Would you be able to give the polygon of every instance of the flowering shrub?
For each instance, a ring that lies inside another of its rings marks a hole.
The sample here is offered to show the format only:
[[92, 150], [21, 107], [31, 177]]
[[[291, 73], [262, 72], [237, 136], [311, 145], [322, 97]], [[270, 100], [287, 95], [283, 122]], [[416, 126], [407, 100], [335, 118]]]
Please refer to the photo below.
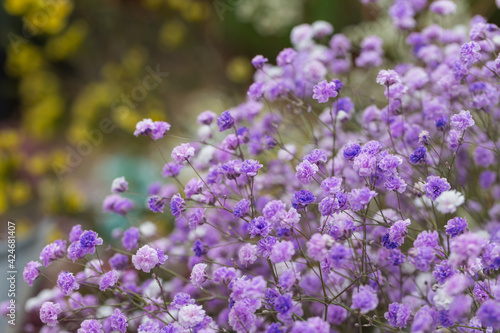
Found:
[[[335, 33], [326, 46], [321, 42], [334, 30], [325, 21], [293, 28], [291, 35], [292, 46], [279, 53], [276, 67], [261, 55], [252, 61], [257, 71], [245, 102], [218, 115], [208, 110], [198, 117], [200, 139], [178, 144], [165, 164], [162, 175], [172, 181], [142, 197], [131, 190], [123, 177], [112, 182], [112, 194], [104, 200], [103, 210], [128, 217], [135, 203], [122, 195], [128, 193], [145, 202], [153, 213], [175, 216], [175, 230], [165, 237], [129, 218], [133, 225], [121, 234], [122, 247], [106, 247], [97, 233], [75, 226], [67, 239], [48, 244], [39, 257], [45, 267], [66, 257], [84, 266], [83, 272], [60, 272], [56, 287], [39, 304], [39, 314], [47, 332], [60, 332], [76, 321], [80, 324], [78, 332], [272, 332], [324, 332], [361, 330], [371, 326], [386, 331], [430, 332], [443, 328], [464, 333], [500, 329], [500, 285], [497, 278], [500, 265], [500, 185], [497, 181], [498, 138], [500, 65], [500, 29], [479, 16], [472, 19], [468, 36], [464, 30], [434, 25], [419, 27], [418, 17], [452, 14], [456, 10], [454, 2], [443, 0], [433, 2], [396, 0], [388, 11], [395, 25], [406, 38], [408, 60], [391, 65], [384, 55], [382, 39], [371, 35], [362, 40], [358, 53], [345, 35]], [[146, 119], [138, 123], [135, 134], [146, 140], [174, 140], [169, 124]], [[24, 269], [25, 281], [31, 285], [45, 269], [35, 260]], [[368, 91], [360, 91], [350, 79], [365, 72], [374, 74]], [[194, 177], [183, 185], [179, 174], [190, 174]]]

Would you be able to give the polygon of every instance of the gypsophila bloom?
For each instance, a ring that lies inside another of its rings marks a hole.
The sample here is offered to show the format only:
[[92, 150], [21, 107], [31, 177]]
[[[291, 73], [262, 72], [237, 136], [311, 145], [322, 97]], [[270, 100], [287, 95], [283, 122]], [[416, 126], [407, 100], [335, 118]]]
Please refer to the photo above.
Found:
[[295, 249], [293, 243], [289, 241], [280, 241], [274, 245], [269, 258], [273, 263], [278, 263], [291, 260], [292, 257], [295, 253]]
[[62, 311], [61, 307], [59, 304], [51, 302], [44, 302], [41, 307], [40, 310], [40, 319], [42, 323], [46, 324], [51, 327], [57, 325], [58, 323], [58, 316]]
[[38, 267], [39, 267], [43, 265], [36, 261], [29, 261], [23, 271], [23, 277], [24, 281], [28, 283], [31, 286], [33, 286], [34, 281], [37, 279], [40, 274]]
[[246, 199], [243, 199], [237, 203], [233, 209], [233, 215], [236, 217], [244, 217], [249, 211], [250, 205], [250, 201]]
[[111, 186], [111, 192], [116, 193], [120, 193], [128, 191], [128, 184], [124, 177], [120, 177], [115, 179], [114, 179]]
[[378, 75], [376, 81], [378, 83], [385, 86], [391, 86], [397, 83], [401, 83], [401, 81], [398, 74], [393, 70], [381, 70]]
[[245, 174], [250, 177], [254, 177], [257, 175], [258, 171], [263, 165], [258, 162], [259, 161], [248, 159], [250, 160], [245, 160], [241, 165], [239, 169], [239, 170], [241, 174]]
[[346, 145], [343, 150], [343, 157], [346, 159], [351, 160], [353, 159], [360, 154], [361, 150], [361, 146], [359, 144], [355, 143], [350, 143]]
[[77, 331], [77, 333], [105, 333], [102, 329], [102, 324], [97, 321], [98, 320], [89, 319], [88, 320], [84, 320], [81, 324], [80, 328]]
[[388, 312], [385, 313], [384, 316], [388, 321], [391, 326], [395, 327], [402, 328], [406, 327], [408, 322], [410, 318], [411, 313], [410, 306], [406, 304], [403, 304], [394, 302], [389, 305]]
[[404, 239], [408, 233], [407, 228], [412, 222], [408, 219], [402, 220], [397, 221], [389, 228], [388, 232], [383, 236], [382, 243], [383, 246], [388, 249], [394, 249], [400, 246], [404, 243]]
[[230, 113], [229, 111], [224, 111], [217, 119], [217, 125], [219, 129], [219, 132], [222, 132], [233, 127], [234, 123], [234, 119]]
[[293, 208], [298, 209], [302, 209], [306, 207], [310, 204], [314, 202], [316, 199], [314, 195], [310, 192], [306, 190], [301, 190], [294, 193], [292, 197], [292, 204]]
[[467, 229], [468, 226], [466, 218], [455, 217], [455, 218], [448, 220], [447, 224], [445, 226], [446, 234], [453, 238], [459, 235], [464, 233]]
[[191, 146], [192, 145], [188, 143], [184, 143], [176, 147], [172, 150], [171, 156], [173, 160], [176, 164], [182, 164], [186, 161], [187, 161], [192, 157], [195, 155], [195, 148]]
[[444, 192], [450, 190], [451, 187], [448, 182], [445, 178], [441, 178], [437, 176], [429, 176], [424, 186], [424, 189], [426, 193], [427, 197], [434, 201]]
[[122, 243], [123, 247], [129, 251], [138, 247], [140, 235], [139, 229], [135, 227], [131, 227], [123, 232]]
[[134, 133], [135, 136], [143, 135], [145, 136], [149, 136], [155, 141], [163, 137], [167, 133], [171, 126], [167, 122], [159, 121], [154, 122], [150, 119], [144, 119], [136, 124], [136, 129]]
[[119, 253], [115, 253], [109, 260], [109, 264], [112, 269], [117, 270], [123, 270], [127, 268], [129, 263], [128, 259], [130, 258], [127, 255]]
[[457, 207], [463, 204], [465, 200], [463, 195], [459, 192], [455, 190], [449, 190], [451, 191], [446, 191], [439, 195], [439, 197], [435, 200], [436, 204], [436, 208], [439, 212], [444, 214], [449, 213], [453, 213], [456, 211]]
[[297, 164], [296, 171], [297, 169], [296, 178], [303, 184], [308, 185], [315, 174], [318, 170], [318, 166], [316, 164], [312, 164], [307, 160], [305, 160], [298, 165]]
[[257, 245], [249, 244], [245, 244], [245, 245], [241, 247], [238, 253], [240, 263], [246, 267], [250, 264], [254, 263], [257, 259]]
[[283, 67], [289, 65], [293, 63], [297, 55], [297, 52], [292, 48], [285, 48], [279, 53], [276, 59], [277, 61], [277, 65], [281, 67]]
[[180, 217], [182, 213], [186, 210], [186, 204], [184, 200], [180, 195], [179, 193], [172, 197], [170, 203], [170, 207], [172, 215], [176, 217]]
[[161, 212], [159, 213], [163, 213], [163, 209], [165, 205], [166, 201], [166, 199], [162, 197], [157, 195], [153, 195], [147, 200], [148, 207], [152, 212], [156, 213]]
[[116, 194], [114, 194], [106, 197], [103, 202], [103, 211], [108, 212], [112, 212], [121, 215], [125, 215], [131, 210], [132, 206], [132, 202], [126, 198], [124, 198]]
[[169, 162], [165, 164], [162, 172], [162, 176], [165, 178], [170, 177], [174, 177], [178, 175], [183, 168], [183, 166], [179, 164], [177, 164], [173, 162]]
[[209, 125], [215, 120], [217, 116], [216, 113], [213, 112], [209, 110], [207, 110], [200, 113], [197, 118], [197, 122], [200, 124]]
[[186, 328], [192, 328], [202, 322], [205, 316], [205, 312], [201, 306], [193, 304], [189, 304], [182, 307], [179, 311], [178, 316], [180, 325]]
[[459, 112], [461, 113], [455, 115], [451, 117], [451, 124], [456, 130], [463, 131], [472, 126], [476, 123], [475, 122], [470, 113], [471, 112], [467, 110], [463, 110]]
[[114, 270], [112, 270], [108, 272], [103, 274], [100, 279], [99, 286], [100, 291], [104, 291], [111, 287], [112, 287], [117, 283], [118, 279], [118, 272]]
[[113, 313], [110, 318], [110, 325], [112, 330], [124, 333], [127, 331], [128, 321], [127, 323], [127, 318], [120, 310], [115, 308]]
[[142, 270], [148, 274], [156, 265], [160, 264], [162, 258], [159, 258], [157, 249], [152, 248], [148, 245], [145, 245], [137, 251], [135, 255], [132, 255], [132, 262], [134, 266], [137, 270]]
[[412, 164], [416, 165], [418, 164], [426, 161], [426, 158], [427, 148], [423, 146], [420, 146], [415, 149], [415, 150], [409, 157], [409, 162]]
[[377, 307], [378, 303], [378, 298], [376, 293], [374, 289], [368, 285], [363, 285], [359, 287], [359, 290], [355, 290], [352, 297], [352, 308], [359, 309], [361, 313], [365, 314], [366, 313], [373, 310]]
[[322, 188], [325, 195], [334, 195], [338, 193], [341, 189], [342, 182], [342, 178], [336, 177], [331, 177], [323, 180], [321, 184], [321, 188]]
[[470, 66], [475, 63], [480, 59], [481, 59], [481, 53], [480, 55], [481, 48], [479, 44], [473, 41], [470, 42], [466, 43], [464, 43], [461, 47], [460, 54], [460, 58], [461, 62], [465, 64], [466, 66]]
[[358, 211], [364, 208], [377, 194], [375, 191], [371, 191], [368, 187], [364, 187], [360, 189], [354, 189], [349, 193], [348, 198], [351, 208], [354, 211]]
[[69, 241], [72, 242], [76, 242], [80, 237], [83, 232], [82, 228], [80, 224], [73, 226], [69, 234]]
[[482, 325], [496, 329], [500, 329], [500, 320], [499, 322], [500, 314], [500, 302], [493, 300], [488, 300], [482, 304], [479, 309], [477, 313], [477, 317], [481, 320]]
[[446, 16], [455, 13], [457, 7], [455, 3], [453, 1], [449, 0], [438, 0], [431, 3], [430, 8], [431, 11], [440, 15]]
[[264, 64], [268, 62], [268, 61], [269, 60], [261, 55], [256, 55], [251, 61], [252, 65], [257, 69], [262, 69], [264, 65]]
[[61, 240], [57, 240], [50, 244], [49, 244], [42, 249], [39, 259], [40, 259], [45, 267], [49, 266], [52, 262], [58, 259], [63, 257], [66, 253], [66, 241]]
[[274, 301], [274, 309], [279, 313], [287, 317], [291, 315], [293, 310], [293, 305], [291, 297], [291, 293], [286, 293], [286, 294], [278, 296]]
[[207, 272], [206, 274], [206, 269], [207, 265], [202, 263], [199, 263], [194, 266], [191, 272], [190, 280], [192, 285], [196, 288], [201, 288], [201, 285], [207, 280], [208, 276]]
[[87, 230], [89, 231], [85, 231], [80, 235], [79, 242], [79, 247], [84, 254], [94, 254], [95, 250], [96, 250], [96, 246], [104, 244], [102, 238], [98, 237], [97, 233], [91, 230]]
[[250, 225], [249, 230], [251, 237], [252, 238], [253, 238], [258, 235], [262, 237], [266, 237], [269, 233], [271, 230], [271, 225], [264, 217], [260, 216], [255, 219], [253, 219]]
[[74, 292], [72, 291], [78, 290], [80, 286], [77, 282], [75, 277], [72, 273], [64, 271], [63, 271], [58, 274], [57, 284], [63, 294], [67, 296]]
[[328, 98], [332, 98], [337, 97], [338, 93], [335, 88], [335, 83], [333, 82], [328, 82], [325, 80], [323, 80], [313, 87], [313, 98], [315, 99], [320, 103], [325, 103], [330, 99]]

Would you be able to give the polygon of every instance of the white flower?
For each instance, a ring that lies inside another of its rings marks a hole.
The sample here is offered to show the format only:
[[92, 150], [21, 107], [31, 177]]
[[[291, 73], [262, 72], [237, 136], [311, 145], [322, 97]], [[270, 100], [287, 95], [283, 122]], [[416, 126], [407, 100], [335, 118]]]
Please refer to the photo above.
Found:
[[436, 208], [438, 211], [444, 214], [447, 213], [454, 213], [456, 210], [456, 208], [464, 203], [464, 196], [459, 192], [455, 190], [449, 190], [451, 191], [446, 191], [441, 194], [435, 201], [437, 205]]
[[178, 321], [180, 325], [186, 328], [192, 328], [198, 324], [202, 322], [205, 316], [205, 312], [202, 307], [194, 304], [184, 305], [179, 311], [178, 316]]
[[157, 227], [156, 226], [153, 222], [149, 221], [145, 221], [147, 222], [142, 223], [139, 228], [141, 234], [142, 234], [146, 237], [151, 237], [155, 235], [157, 231]]
[[114, 179], [112, 183], [111, 190], [112, 193], [119, 193], [126, 192], [128, 189], [128, 184], [124, 177], [119, 177], [115, 179]]

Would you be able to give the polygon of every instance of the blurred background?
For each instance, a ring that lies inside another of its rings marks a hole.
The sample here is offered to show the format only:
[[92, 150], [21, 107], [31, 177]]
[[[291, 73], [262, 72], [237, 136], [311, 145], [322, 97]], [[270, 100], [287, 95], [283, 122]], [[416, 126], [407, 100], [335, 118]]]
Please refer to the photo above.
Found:
[[[249, 61], [255, 54], [262, 54], [273, 62], [280, 50], [289, 46], [289, 32], [297, 24], [324, 20], [332, 23], [336, 30], [365, 36], [392, 25], [378, 6], [363, 6], [357, 1], [334, 0], [4, 0], [0, 9], [0, 184], [0, 217], [3, 225], [10, 221], [16, 222], [18, 283], [20, 299], [35, 291], [25, 287], [21, 273], [27, 261], [38, 258], [39, 252], [46, 243], [66, 236], [72, 225], [80, 224], [98, 231], [104, 238], [109, 238], [112, 230], [124, 223], [118, 217], [101, 214], [101, 206], [114, 177], [125, 176], [134, 191], [145, 193], [151, 182], [161, 180], [162, 159], [156, 146], [146, 139], [133, 137], [134, 125], [141, 119], [165, 120], [172, 124], [172, 133], [186, 137], [196, 137], [190, 126], [201, 111], [210, 110], [219, 113], [243, 101], [254, 71]], [[492, 0], [468, 1], [469, 14], [481, 14], [498, 23], [499, 14]], [[183, 141], [162, 140], [160, 149], [168, 156], [172, 147]], [[6, 245], [2, 242], [0, 267], [5, 264]], [[0, 301], [7, 299], [6, 292], [0, 290]], [[6, 227], [0, 233], [5, 237]]]

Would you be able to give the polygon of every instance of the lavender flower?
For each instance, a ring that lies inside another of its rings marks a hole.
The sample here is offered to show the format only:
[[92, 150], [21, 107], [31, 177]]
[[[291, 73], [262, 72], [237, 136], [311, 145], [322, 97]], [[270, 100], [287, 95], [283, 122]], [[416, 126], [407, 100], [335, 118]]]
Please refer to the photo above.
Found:
[[481, 59], [481, 53], [480, 55], [481, 48], [479, 44], [475, 42], [472, 42], [474, 41], [463, 44], [460, 51], [460, 61], [466, 65], [466, 66], [470, 66], [475, 63], [479, 60]]
[[325, 80], [323, 80], [313, 87], [313, 98], [315, 99], [320, 103], [325, 103], [330, 99], [328, 98], [332, 98], [337, 97], [338, 93], [335, 88], [335, 83], [333, 82], [328, 82]]
[[374, 289], [367, 285], [363, 285], [359, 287], [359, 289], [354, 291], [352, 298], [352, 308], [359, 309], [361, 313], [365, 314], [373, 310], [377, 307], [378, 303], [378, 298], [376, 293]]
[[388, 312], [385, 313], [384, 316], [388, 321], [391, 326], [399, 328], [403, 328], [406, 327], [408, 322], [410, 318], [411, 313], [410, 306], [406, 304], [403, 304], [394, 302], [389, 305]]
[[224, 111], [217, 119], [217, 125], [219, 129], [219, 132], [222, 132], [234, 126], [234, 119], [230, 113], [229, 111]]
[[171, 156], [173, 160], [175, 163], [180, 165], [187, 161], [192, 157], [195, 155], [195, 148], [193, 147], [188, 143], [184, 143], [179, 146], [175, 147], [172, 151]]
[[170, 203], [170, 207], [172, 215], [178, 218], [180, 217], [182, 213], [186, 210], [186, 204], [184, 200], [180, 195], [179, 193], [172, 197]]
[[241, 174], [245, 174], [249, 177], [254, 177], [257, 175], [258, 171], [263, 165], [258, 162], [259, 161], [253, 160], [245, 160], [241, 165], [239, 169], [239, 170]]
[[80, 328], [77, 331], [77, 333], [105, 333], [102, 329], [102, 324], [97, 321], [98, 320], [89, 319], [88, 320], [84, 320], [81, 324]]
[[316, 200], [315, 196], [310, 192], [306, 190], [301, 190], [294, 193], [292, 197], [292, 204], [293, 208], [298, 209], [303, 209]]
[[427, 197], [434, 201], [444, 192], [449, 190], [451, 187], [445, 178], [441, 178], [437, 176], [429, 176], [424, 186], [424, 189], [426, 192]]
[[23, 277], [24, 281], [28, 283], [32, 287], [34, 282], [38, 277], [40, 272], [39, 271], [38, 267], [42, 266], [43, 265], [36, 261], [29, 261], [23, 271]]
[[199, 263], [194, 266], [191, 273], [190, 280], [192, 285], [196, 288], [201, 288], [202, 284], [207, 280], [208, 276], [207, 272], [206, 274], [206, 269], [207, 265], [202, 263]]
[[105, 273], [101, 276], [99, 284], [99, 290], [104, 291], [111, 287], [115, 286], [118, 280], [118, 273], [115, 269]]
[[394, 249], [402, 245], [407, 234], [407, 228], [411, 223], [409, 219], [404, 220], [400, 220], [396, 222], [389, 228], [388, 232], [383, 237], [382, 244], [385, 248], [390, 249]]
[[468, 219], [464, 218], [455, 217], [455, 218], [448, 220], [448, 221], [445, 227], [446, 233], [448, 235], [452, 238], [464, 233], [467, 229], [468, 223], [467, 225], [467, 220]]
[[163, 213], [163, 209], [166, 202], [166, 199], [162, 197], [157, 195], [153, 195], [147, 200], [148, 207], [152, 212], [156, 213], [161, 212], [159, 213]]
[[39, 259], [40, 259], [45, 267], [49, 266], [52, 262], [58, 259], [63, 257], [66, 253], [66, 241], [61, 240], [57, 240], [50, 244], [49, 244], [42, 249]]
[[470, 127], [474, 126], [475, 122], [472, 117], [469, 110], [463, 110], [459, 112], [461, 113], [455, 115], [451, 117], [451, 124], [456, 130], [463, 131]]
[[58, 316], [62, 311], [61, 307], [59, 304], [51, 302], [44, 302], [41, 307], [40, 310], [40, 320], [45, 324], [50, 327], [56, 326], [58, 323]]
[[305, 160], [299, 164], [296, 168], [297, 171], [296, 176], [297, 180], [298, 180], [303, 184], [308, 185], [315, 174], [318, 170], [318, 168], [316, 164], [312, 164], [307, 160]]
[[112, 330], [124, 333], [127, 331], [128, 321], [127, 323], [127, 318], [120, 310], [115, 308], [113, 313], [110, 318], [111, 323], [110, 324]]
[[65, 296], [67, 296], [74, 292], [72, 291], [78, 290], [80, 286], [77, 282], [75, 277], [72, 273], [64, 271], [63, 271], [58, 274], [57, 284], [60, 289]]
[[415, 150], [409, 157], [409, 162], [412, 164], [416, 165], [422, 163], [426, 161], [426, 158], [427, 148], [423, 146], [420, 146], [415, 149]]

